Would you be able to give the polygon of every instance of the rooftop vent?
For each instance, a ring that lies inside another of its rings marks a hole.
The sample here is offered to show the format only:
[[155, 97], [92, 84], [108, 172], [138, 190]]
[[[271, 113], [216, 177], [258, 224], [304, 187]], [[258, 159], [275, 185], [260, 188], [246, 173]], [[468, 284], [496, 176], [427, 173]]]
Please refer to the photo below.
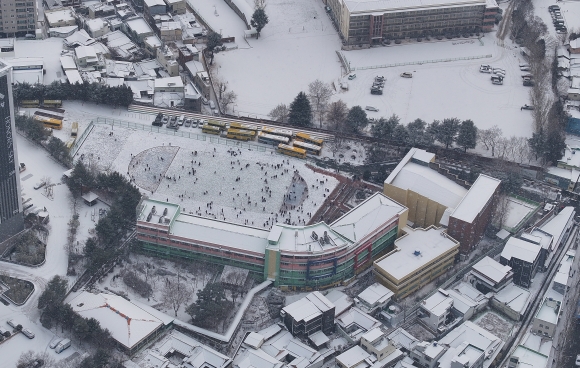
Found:
[[316, 232], [313, 231], [311, 235], [311, 238], [316, 241], [318, 240], [318, 234], [317, 236]]
[[168, 210], [166, 207], [163, 212], [163, 216], [166, 216], [168, 212]]
[[417, 250], [416, 249], [413, 253], [413, 255], [418, 256], [422, 255], [421, 254], [421, 252]]

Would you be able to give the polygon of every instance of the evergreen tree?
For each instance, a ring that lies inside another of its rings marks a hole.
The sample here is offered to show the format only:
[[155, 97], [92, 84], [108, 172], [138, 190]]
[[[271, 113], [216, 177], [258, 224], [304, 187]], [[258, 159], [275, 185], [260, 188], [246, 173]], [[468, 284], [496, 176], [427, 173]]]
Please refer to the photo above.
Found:
[[445, 148], [449, 148], [455, 141], [460, 125], [460, 121], [456, 118], [447, 118], [449, 119], [444, 119], [442, 123], [438, 124], [438, 125], [435, 131], [435, 139], [441, 143], [445, 145]]
[[553, 131], [549, 132], [546, 138], [545, 145], [544, 157], [546, 161], [551, 163], [555, 165], [562, 157], [564, 153], [566, 147], [564, 134], [558, 130]]
[[464, 153], [468, 149], [472, 149], [476, 147], [477, 141], [477, 135], [478, 131], [475, 125], [472, 120], [464, 120], [459, 127], [459, 131], [456, 142], [458, 146], [464, 148]]
[[539, 132], [535, 133], [533, 133], [532, 137], [528, 139], [528, 143], [532, 152], [534, 153], [536, 161], [539, 157], [543, 157], [545, 147], [545, 143], [543, 131], [540, 130]]
[[257, 33], [257, 40], [259, 37], [262, 29], [268, 24], [269, 20], [264, 8], [262, 7], [258, 7], [253, 14], [251, 20], [251, 26], [252, 26], [256, 29]]
[[366, 113], [361, 106], [356, 105], [351, 108], [348, 113], [346, 120], [347, 125], [350, 132], [355, 133], [359, 133], [368, 123], [368, 119]]
[[222, 320], [226, 318], [231, 308], [233, 303], [226, 298], [225, 291], [221, 283], [210, 283], [212, 284], [207, 284], [205, 288], [197, 292], [197, 300], [186, 308], [186, 313], [191, 316], [193, 323], [198, 326], [205, 327], [212, 327]]
[[207, 37], [206, 48], [209, 53], [210, 59], [210, 65], [213, 65], [214, 53], [215, 48], [222, 45], [221, 38], [222, 40], [222, 35], [218, 33], [211, 31], [210, 30]]
[[407, 129], [409, 136], [408, 141], [409, 145], [414, 146], [418, 144], [423, 144], [424, 136], [425, 134], [426, 122], [419, 118], [411, 122], [407, 125]]
[[409, 139], [409, 134], [406, 127], [404, 125], [400, 124], [399, 123], [394, 130], [393, 135], [393, 139], [395, 144], [397, 145], [401, 145], [403, 146], [407, 144]]
[[311, 125], [312, 117], [312, 109], [309, 100], [307, 96], [304, 92], [300, 92], [294, 100], [290, 105], [289, 119], [288, 117], [289, 124], [304, 127]]
[[393, 114], [392, 116], [387, 119], [381, 117], [377, 123], [371, 128], [371, 135], [376, 138], [385, 139], [391, 140], [396, 127], [399, 125], [400, 119], [397, 115]]

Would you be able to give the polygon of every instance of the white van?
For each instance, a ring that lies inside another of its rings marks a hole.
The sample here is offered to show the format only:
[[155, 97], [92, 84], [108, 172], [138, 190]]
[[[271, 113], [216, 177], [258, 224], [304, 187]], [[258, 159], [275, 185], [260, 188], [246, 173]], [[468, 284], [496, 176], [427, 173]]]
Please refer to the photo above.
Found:
[[15, 328], [20, 324], [14, 319], [10, 319], [12, 320], [7, 321], [8, 325], [9, 325], [13, 328]]
[[23, 328], [22, 331], [23, 334], [30, 339], [33, 339], [35, 336], [35, 334], [30, 330], [26, 328]]
[[56, 346], [55, 351], [56, 353], [60, 353], [65, 350], [71, 346], [71, 342], [70, 339], [64, 339]]
[[183, 126], [184, 124], [185, 119], [184, 115], [181, 115], [177, 120], [178, 127], [179, 126]]

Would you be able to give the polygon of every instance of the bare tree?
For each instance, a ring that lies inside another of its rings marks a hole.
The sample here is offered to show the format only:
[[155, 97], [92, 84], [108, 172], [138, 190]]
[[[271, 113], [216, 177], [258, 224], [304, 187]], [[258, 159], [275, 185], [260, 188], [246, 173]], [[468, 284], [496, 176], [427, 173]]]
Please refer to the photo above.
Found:
[[342, 100], [338, 100], [329, 104], [328, 109], [327, 115], [326, 115], [328, 123], [330, 124], [330, 128], [336, 132], [342, 132], [345, 128], [346, 120], [349, 111], [347, 106]]
[[228, 106], [233, 105], [234, 105], [237, 99], [237, 95], [235, 92], [231, 91], [227, 91], [221, 95], [220, 104], [221, 108], [222, 107], [223, 111], [227, 113], [228, 107]]
[[492, 215], [492, 223], [495, 228], [500, 229], [504, 226], [507, 219], [509, 215], [510, 209], [510, 201], [508, 195], [501, 195], [498, 199]]
[[278, 104], [273, 110], [272, 109], [268, 115], [274, 120], [278, 122], [280, 122], [284, 124], [287, 123], [289, 114], [289, 109], [287, 105], [285, 104]]
[[322, 123], [328, 102], [332, 94], [332, 90], [329, 84], [320, 81], [318, 79], [309, 84], [309, 89], [308, 96], [311, 101], [312, 108], [319, 120], [320, 127], [322, 127]]
[[[22, 353], [18, 359], [16, 367], [19, 368], [39, 367], [41, 366], [44, 368], [54, 368], [57, 366], [54, 358], [49, 355], [48, 352], [35, 352], [29, 349], [29, 351]], [[39, 363], [42, 361], [44, 363]]]
[[166, 279], [165, 286], [162, 293], [161, 299], [163, 304], [168, 308], [172, 308], [177, 317], [177, 313], [181, 306], [185, 304], [190, 300], [192, 296], [192, 292], [185, 284], [181, 282], [179, 272], [177, 278], [173, 280]]
[[492, 149], [492, 157], [495, 156], [495, 150], [497, 146], [498, 141], [501, 137], [503, 133], [501, 129], [496, 125], [491, 128], [483, 130], [479, 130], [478, 138], [479, 142], [483, 144], [486, 148], [486, 150]]
[[266, 0], [254, 0], [254, 8], [256, 9], [260, 8], [265, 9], [267, 4], [266, 5]]

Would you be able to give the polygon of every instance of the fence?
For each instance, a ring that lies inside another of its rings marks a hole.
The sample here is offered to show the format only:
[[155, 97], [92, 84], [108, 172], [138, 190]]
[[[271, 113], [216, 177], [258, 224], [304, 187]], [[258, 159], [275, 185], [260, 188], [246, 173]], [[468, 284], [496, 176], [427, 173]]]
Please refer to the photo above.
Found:
[[490, 54], [486, 55], [475, 56], [465, 57], [452, 58], [442, 59], [438, 59], [422, 61], [409, 62], [388, 64], [370, 66], [356, 67], [352, 67], [352, 70], [359, 70], [374, 69], [394, 67], [400, 66], [411, 65], [418, 65], [434, 63], [447, 62], [465, 60], [471, 60], [487, 58], [491, 58], [493, 56]]
[[[168, 128], [123, 121], [112, 119], [98, 117], [96, 121], [92, 121], [89, 126], [77, 141], [71, 152], [71, 156], [74, 156], [88, 135], [95, 125], [109, 125], [124, 128], [140, 130], [163, 134], [203, 141], [207, 141], [208, 136], [200, 134], [167, 129]], [[209, 136], [209, 142], [238, 148], [259, 151], [259, 152], [274, 151], [273, 149], [264, 146], [228, 139], [213, 136]]]
[[94, 127], [94, 125], [92, 121], [87, 128], [83, 132], [75, 141], [75, 142], [70, 152], [70, 157], [74, 157], [84, 142], [86, 138], [90, 133]]

